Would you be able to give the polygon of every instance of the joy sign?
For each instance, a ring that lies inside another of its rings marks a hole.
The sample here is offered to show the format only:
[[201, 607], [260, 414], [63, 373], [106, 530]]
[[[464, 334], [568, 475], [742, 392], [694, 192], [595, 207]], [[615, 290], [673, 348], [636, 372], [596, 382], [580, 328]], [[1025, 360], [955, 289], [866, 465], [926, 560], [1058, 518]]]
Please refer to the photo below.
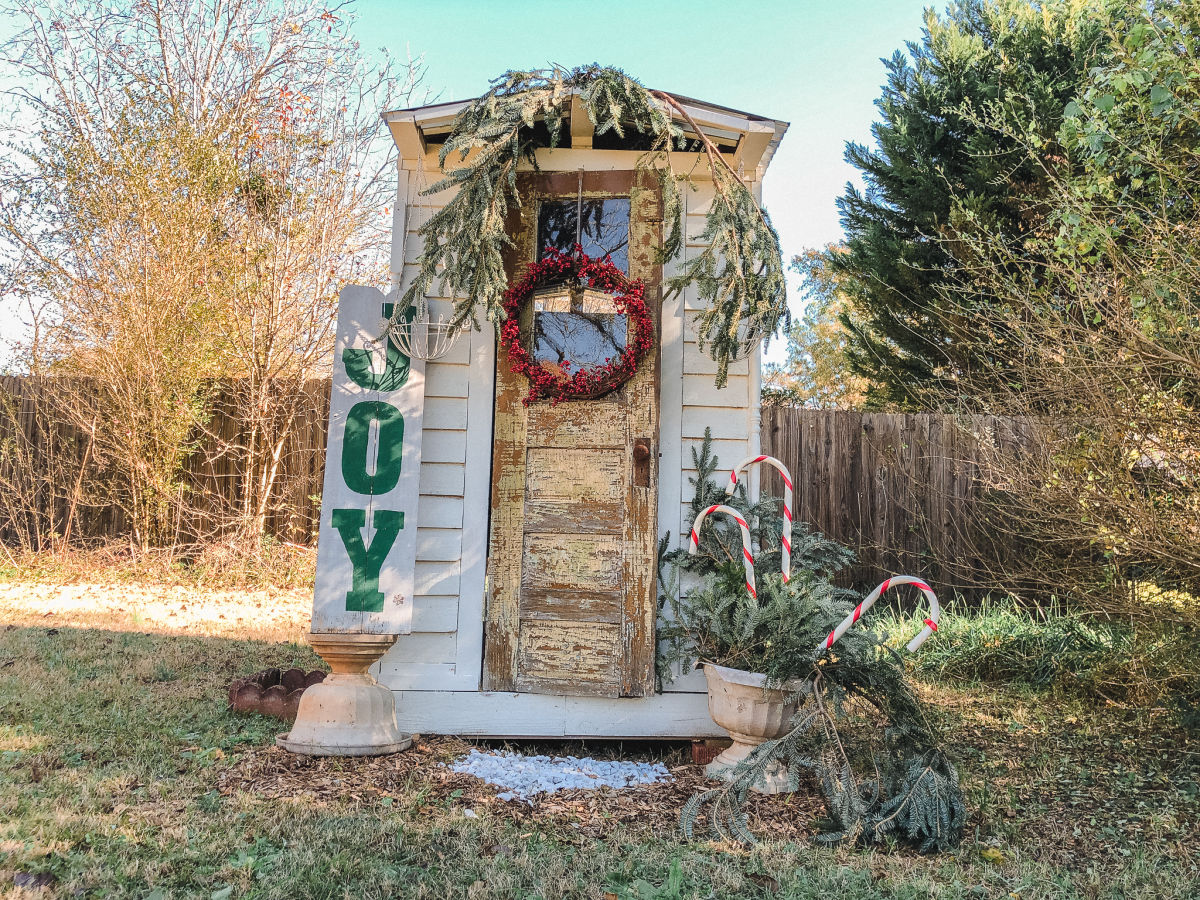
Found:
[[321, 632], [408, 633], [411, 629], [415, 558], [415, 520], [419, 489], [421, 420], [424, 389], [424, 363], [410, 360], [389, 340], [380, 340], [393, 307], [378, 290], [353, 286], [342, 291], [339, 308], [315, 586], [312, 631]]

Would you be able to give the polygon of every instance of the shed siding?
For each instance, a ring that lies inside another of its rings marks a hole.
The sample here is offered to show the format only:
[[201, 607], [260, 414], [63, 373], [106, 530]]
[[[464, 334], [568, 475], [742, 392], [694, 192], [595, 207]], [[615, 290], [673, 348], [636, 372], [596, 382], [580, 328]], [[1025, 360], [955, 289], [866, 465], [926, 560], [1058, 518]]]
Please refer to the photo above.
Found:
[[[427, 363], [417, 543], [417, 573], [412, 634], [403, 636], [379, 665], [379, 679], [397, 692], [401, 719], [407, 719], [406, 708], [423, 721], [427, 714], [437, 721], [449, 695], [425, 692], [478, 692], [482, 666], [484, 601], [494, 380], [494, 339], [488, 326], [463, 337], [447, 357]], [[706, 425], [712, 428], [714, 447], [724, 471], [757, 448], [757, 356], [731, 364], [728, 385], [719, 391], [714, 386], [715, 363], [699, 350], [692, 322], [700, 305], [694, 288], [664, 303], [661, 343], [659, 534], [670, 532], [673, 547], [690, 526], [692, 447], [699, 447]], [[393, 219], [403, 240], [394, 242], [393, 281], [403, 288], [412, 281], [423, 244], [417, 231], [448, 198], [419, 196], [428, 179], [402, 170], [399, 203], [411, 200]], [[709, 733], [712, 729], [700, 697], [681, 708], [660, 709], [652, 699], [615, 701], [624, 709], [643, 704], [650, 719], [660, 716], [679, 722], [629, 723], [628, 734]], [[547, 711], [588, 706], [567, 698], [530, 697], [527, 706], [543, 725], [511, 723], [514, 734], [593, 733], [565, 714], [563, 723], [548, 721]], [[705, 187], [685, 193], [685, 258], [693, 258], [705, 246], [699, 242], [713, 189]], [[491, 720], [500, 695], [481, 695], [479, 733], [499, 733]], [[667, 686], [670, 694], [704, 692], [703, 677], [696, 672]], [[679, 261], [666, 265], [667, 279], [679, 271]], [[435, 308], [449, 301], [431, 297]], [[429, 696], [429, 710], [418, 698]]]
[[[757, 371], [758, 355], [731, 363], [726, 386], [718, 390], [715, 385], [716, 363], [700, 349], [693, 323], [701, 308], [697, 290], [693, 285], [664, 309], [664, 323], [670, 317], [672, 331], [669, 337], [664, 325], [663, 410], [663, 434], [662, 483], [670, 486], [660, 489], [660, 533], [671, 532], [670, 547], [679, 547], [692, 524], [691, 501], [695, 490], [689, 481], [696, 473], [692, 450], [701, 448], [706, 427], [711, 428], [714, 451], [724, 472], [757, 448], [757, 383], [751, 376], [751, 362]], [[700, 240], [713, 195], [712, 185], [701, 185], [697, 191], [687, 191], [684, 197], [685, 259], [694, 259], [708, 245]], [[701, 672], [685, 674], [664, 687], [666, 693], [702, 693], [707, 689]], [[677, 412], [671, 419], [671, 434], [665, 431], [669, 419], [664, 411], [673, 405]], [[668, 355], [676, 368], [667, 365]], [[678, 271], [679, 263], [674, 263], [671, 270]]]
[[[469, 429], [477, 427], [490, 438], [491, 377], [476, 382], [478, 333], [465, 334], [446, 356], [426, 363], [424, 422], [420, 479], [413, 630], [400, 638], [379, 665], [378, 678], [394, 690], [472, 690], [478, 687], [477, 667], [462, 650], [463, 636], [470, 633], [469, 620], [464, 622], [465, 598], [476, 592], [482, 598], [482, 585], [471, 560], [479, 551], [464, 552], [464, 517], [471, 506], [478, 517], [478, 485], [468, 488]], [[393, 283], [404, 290], [415, 275], [422, 242], [416, 232], [447, 198], [419, 196], [425, 180], [402, 169], [400, 183], [411, 184], [411, 200], [404, 215], [395, 216], [396, 223], [404, 222], [404, 240], [394, 242]], [[429, 297], [433, 315], [448, 312], [450, 303], [446, 298]], [[486, 500], [482, 519], [486, 523]]]
[[[686, 534], [691, 525], [690, 501], [695, 490], [688, 480], [695, 477], [692, 448], [700, 449], [706, 427], [711, 429], [713, 451], [719, 459], [720, 471], [726, 471], [757, 448], [757, 385], [751, 375], [751, 361], [757, 371], [758, 353], [730, 364], [727, 384], [721, 389], [715, 388], [716, 363], [700, 348], [694, 323], [702, 307], [695, 286], [683, 292], [682, 335], [681, 458], [679, 465], [678, 535]], [[711, 183], [685, 194], [685, 258], [692, 259], [701, 254], [708, 244], [700, 239], [714, 194]], [[660, 514], [666, 528], [676, 524], [667, 525], [666, 508]]]

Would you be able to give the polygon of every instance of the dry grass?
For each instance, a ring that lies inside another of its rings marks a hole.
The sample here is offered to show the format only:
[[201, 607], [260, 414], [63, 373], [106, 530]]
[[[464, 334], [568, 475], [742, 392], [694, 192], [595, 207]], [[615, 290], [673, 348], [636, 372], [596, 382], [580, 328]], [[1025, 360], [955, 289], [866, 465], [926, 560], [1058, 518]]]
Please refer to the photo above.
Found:
[[0, 582], [55, 584], [100, 580], [106, 583], [165, 584], [207, 589], [311, 590], [315, 571], [316, 548], [278, 541], [270, 537], [255, 541], [218, 541], [210, 543], [140, 551], [125, 543], [111, 542], [84, 548], [76, 547], [45, 553], [26, 552], [0, 546]]
[[[955, 854], [927, 858], [900, 851], [828, 850], [810, 844], [821, 808], [814, 791], [755, 801], [756, 828], [768, 841], [753, 849], [678, 839], [674, 811], [701, 779], [677, 744], [587, 748], [667, 761], [679, 780], [674, 786], [620, 792], [559, 794], [526, 807], [497, 801], [492, 788], [438, 766], [468, 746], [452, 739], [425, 738], [409, 753], [371, 760], [306, 760], [272, 748], [280, 722], [226, 711], [223, 688], [234, 677], [266, 666], [318, 664], [307, 646], [246, 638], [270, 633], [275, 624], [195, 616], [183, 627], [168, 614], [185, 597], [157, 584], [89, 584], [73, 611], [44, 612], [66, 586], [4, 583], [0, 632], [0, 896], [265, 898], [344, 897], [513, 898], [867, 897], [1176, 898], [1200, 894], [1198, 747], [1157, 713], [1093, 707], [1011, 691], [922, 687], [946, 719], [973, 810], [968, 839]], [[187, 605], [228, 604], [238, 595], [220, 591], [211, 598], [193, 593]], [[119, 598], [126, 608], [84, 609], [88, 595]], [[132, 607], [168, 612], [164, 619], [130, 624]]]
[[309, 629], [312, 599], [311, 570], [316, 550], [271, 542], [255, 551], [223, 544], [204, 547], [189, 561], [167, 552], [134, 556], [126, 546], [114, 545], [59, 554], [23, 554], [9, 557], [6, 565], [0, 565], [0, 622], [33, 627], [65, 626], [162, 634], [186, 634], [275, 642], [300, 642]]

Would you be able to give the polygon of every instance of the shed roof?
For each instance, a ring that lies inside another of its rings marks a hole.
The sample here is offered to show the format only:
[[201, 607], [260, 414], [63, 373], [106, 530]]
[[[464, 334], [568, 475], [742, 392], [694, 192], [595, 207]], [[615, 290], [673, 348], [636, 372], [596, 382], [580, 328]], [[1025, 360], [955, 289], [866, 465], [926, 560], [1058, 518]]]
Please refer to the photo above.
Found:
[[[747, 173], [754, 172], [761, 178], [789, 126], [787, 122], [676, 94], [671, 93], [706, 135], [716, 143], [734, 148], [729, 155], [733, 164], [741, 164]], [[474, 100], [449, 101], [385, 112], [383, 116], [403, 157], [412, 160], [429, 150], [425, 138], [448, 133], [456, 115]], [[685, 123], [685, 134], [691, 127]], [[578, 133], [573, 124], [572, 133]]]

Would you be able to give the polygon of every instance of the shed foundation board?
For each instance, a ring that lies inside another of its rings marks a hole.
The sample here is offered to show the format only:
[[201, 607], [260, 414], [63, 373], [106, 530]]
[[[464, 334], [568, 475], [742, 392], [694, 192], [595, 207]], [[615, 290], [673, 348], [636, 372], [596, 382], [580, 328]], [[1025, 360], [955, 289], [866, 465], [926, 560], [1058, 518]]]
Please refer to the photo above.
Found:
[[395, 695], [398, 725], [404, 732], [499, 738], [519, 738], [690, 739], [728, 736], [709, 718], [707, 693], [668, 693], [639, 698], [613, 698], [500, 692], [396, 691]]

